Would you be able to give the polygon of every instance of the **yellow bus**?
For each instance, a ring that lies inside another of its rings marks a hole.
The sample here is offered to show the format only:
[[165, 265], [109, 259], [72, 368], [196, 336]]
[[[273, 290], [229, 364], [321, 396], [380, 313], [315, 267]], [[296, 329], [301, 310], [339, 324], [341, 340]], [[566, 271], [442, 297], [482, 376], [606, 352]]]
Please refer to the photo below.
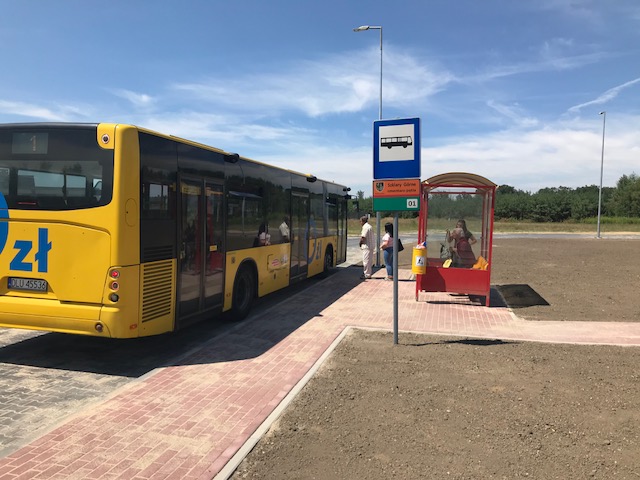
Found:
[[0, 326], [119, 338], [141, 337], [173, 331], [200, 320], [213, 318], [225, 311], [238, 320], [247, 316], [255, 299], [312, 276], [323, 273], [346, 260], [346, 225], [348, 188], [310, 175], [277, 168], [208, 146], [130, 125], [116, 124], [31, 124], [0, 124]]

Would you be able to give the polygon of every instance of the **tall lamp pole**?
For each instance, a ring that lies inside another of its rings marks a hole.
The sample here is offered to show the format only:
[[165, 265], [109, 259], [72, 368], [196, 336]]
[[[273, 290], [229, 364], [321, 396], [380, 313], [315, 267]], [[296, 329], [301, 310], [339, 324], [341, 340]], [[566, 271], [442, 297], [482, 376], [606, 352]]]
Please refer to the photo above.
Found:
[[[379, 119], [382, 120], [382, 107], [383, 63], [383, 33], [382, 26], [376, 26], [364, 25], [353, 29], [354, 32], [357, 32], [369, 30], [379, 30], [380, 34], [380, 71], [379, 94]], [[380, 213], [376, 211], [377, 239], [377, 244], [380, 245], [381, 229], [381, 224]], [[380, 253], [379, 248], [376, 248], [376, 267], [380, 266]]]
[[357, 32], [369, 30], [380, 30], [380, 71], [379, 94], [379, 119], [382, 120], [382, 90], [383, 66], [383, 43], [382, 39], [383, 37], [382, 30], [382, 26], [373, 26], [365, 25], [353, 29], [354, 32]]
[[597, 238], [601, 238], [600, 222], [601, 218], [602, 187], [603, 181], [603, 171], [604, 157], [605, 135], [606, 115], [606, 111], [603, 111], [598, 114], [603, 115], [602, 138], [601, 163], [600, 176], [600, 181], [598, 201], [597, 226]]

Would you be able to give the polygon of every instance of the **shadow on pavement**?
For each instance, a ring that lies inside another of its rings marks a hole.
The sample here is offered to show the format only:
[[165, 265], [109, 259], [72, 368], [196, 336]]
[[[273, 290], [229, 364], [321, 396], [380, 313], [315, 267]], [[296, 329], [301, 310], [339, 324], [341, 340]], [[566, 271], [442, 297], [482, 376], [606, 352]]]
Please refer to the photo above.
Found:
[[362, 271], [357, 265], [338, 269], [325, 280], [319, 282], [312, 287], [298, 293], [254, 316], [240, 326], [213, 340], [196, 353], [186, 356], [175, 364], [179, 365], [213, 363], [254, 358], [260, 356], [310, 320], [322, 316], [321, 312], [362, 282], [359, 277]]
[[[0, 363], [138, 378], [156, 368], [177, 364], [202, 363], [202, 358], [206, 358], [207, 363], [242, 359], [258, 356], [305, 323], [361, 282], [358, 277], [361, 270], [353, 267], [334, 269], [327, 279], [312, 278], [258, 300], [252, 314], [243, 322], [232, 322], [223, 315], [194, 325], [174, 333], [134, 339], [111, 339], [55, 333], [38, 334], [0, 348]], [[193, 352], [204, 347], [206, 351], [204, 355], [194, 356]], [[215, 348], [207, 348], [207, 342], [216, 341]], [[216, 342], [222, 335], [225, 339], [225, 343]]]
[[535, 306], [549, 306], [550, 304], [530, 286], [526, 284], [510, 284], [506, 285], [498, 285], [497, 289], [503, 298], [509, 308], [525, 308]]
[[[427, 303], [434, 304], [445, 304], [443, 305], [457, 304], [470, 305], [468, 304], [476, 305], [480, 307], [484, 307], [485, 301], [484, 303], [485, 297], [483, 296], [467, 294], [449, 293], [450, 300], [427, 300]], [[493, 287], [490, 290], [490, 303], [489, 308], [503, 308], [509, 306], [497, 288]]]
[[497, 339], [474, 339], [464, 338], [466, 339], [444, 340], [422, 343], [413, 343], [415, 344], [408, 343], [404, 345], [409, 346], [415, 346], [419, 347], [424, 346], [440, 345], [449, 344], [461, 344], [475, 346], [495, 346], [511, 344], [517, 344], [522, 342], [512, 341], [505, 341]]

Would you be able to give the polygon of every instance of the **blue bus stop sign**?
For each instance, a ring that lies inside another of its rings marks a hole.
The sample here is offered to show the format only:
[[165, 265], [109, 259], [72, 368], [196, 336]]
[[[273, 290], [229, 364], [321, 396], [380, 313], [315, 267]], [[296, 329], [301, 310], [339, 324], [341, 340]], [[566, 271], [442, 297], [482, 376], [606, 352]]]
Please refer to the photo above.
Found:
[[420, 143], [420, 118], [410, 118], [409, 119], [379, 120], [374, 122], [373, 148], [374, 156], [373, 180], [384, 179], [403, 179], [420, 178], [421, 174]]

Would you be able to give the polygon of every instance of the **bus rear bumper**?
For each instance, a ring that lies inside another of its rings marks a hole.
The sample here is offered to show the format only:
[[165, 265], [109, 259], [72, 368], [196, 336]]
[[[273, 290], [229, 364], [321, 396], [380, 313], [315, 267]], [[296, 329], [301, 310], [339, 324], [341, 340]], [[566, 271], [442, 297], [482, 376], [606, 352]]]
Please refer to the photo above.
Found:
[[103, 306], [99, 305], [75, 304], [65, 304], [54, 300], [10, 297], [0, 297], [0, 327], [27, 329], [103, 337], [112, 337], [110, 328], [101, 321], [101, 314]]

